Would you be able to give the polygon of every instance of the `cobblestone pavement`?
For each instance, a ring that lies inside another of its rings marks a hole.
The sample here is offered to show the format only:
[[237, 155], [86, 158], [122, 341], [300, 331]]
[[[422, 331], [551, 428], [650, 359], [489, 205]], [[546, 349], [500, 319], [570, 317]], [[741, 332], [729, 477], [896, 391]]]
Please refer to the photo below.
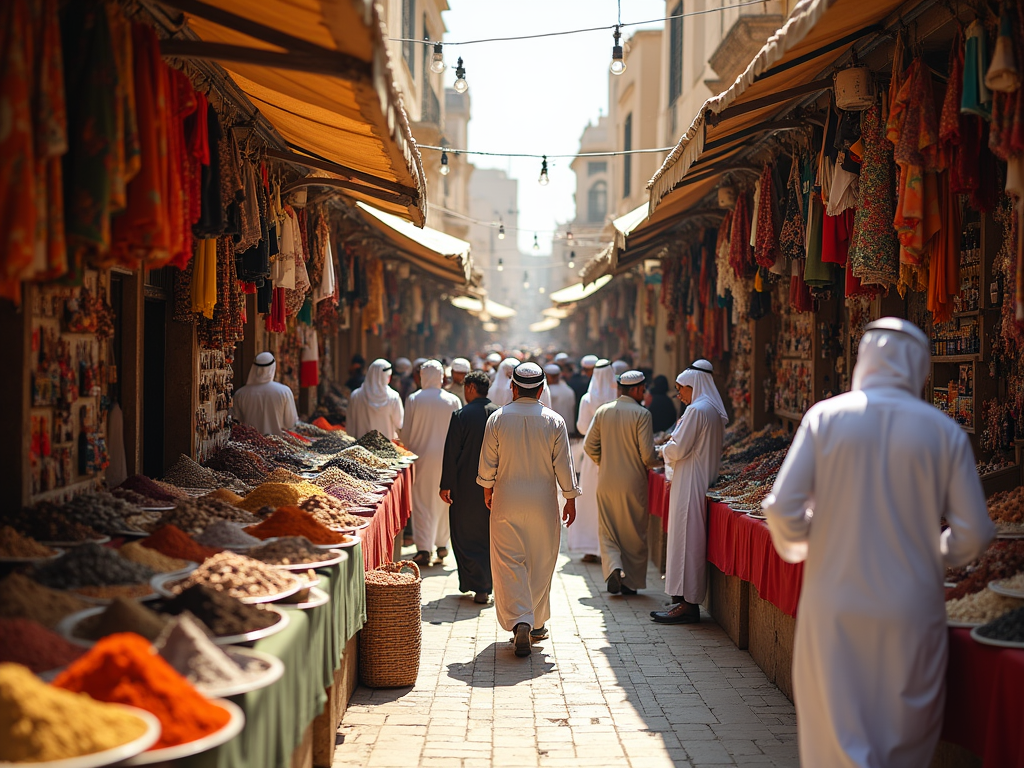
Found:
[[496, 624], [493, 606], [481, 606], [459, 593], [453, 555], [445, 566], [423, 569], [423, 651], [416, 687], [388, 690], [357, 688], [339, 732], [335, 766], [548, 766], [754, 766], [798, 766], [794, 707], [756, 666], [746, 651], [740, 651], [708, 616], [698, 625], [661, 626], [649, 621], [649, 611], [663, 607], [662, 579], [651, 568], [647, 590], [634, 597], [607, 596], [599, 567], [570, 560], [563, 550], [553, 583], [550, 637], [534, 646], [532, 657], [515, 658], [508, 634]]

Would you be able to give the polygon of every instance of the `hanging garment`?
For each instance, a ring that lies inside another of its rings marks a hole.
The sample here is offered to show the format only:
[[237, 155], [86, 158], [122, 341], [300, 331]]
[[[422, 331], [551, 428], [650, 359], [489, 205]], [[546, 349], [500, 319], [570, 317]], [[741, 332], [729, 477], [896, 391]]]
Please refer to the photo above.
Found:
[[[677, 376], [677, 383], [693, 387], [693, 399], [683, 413], [662, 453], [666, 466], [666, 479], [670, 481], [668, 539], [666, 558], [665, 590], [668, 595], [681, 598], [691, 604], [700, 604], [706, 595], [707, 579], [707, 490], [717, 479], [721, 459], [724, 427], [727, 422], [725, 409], [711, 374], [691, 367]], [[696, 361], [703, 364], [710, 370], [708, 361]]]
[[644, 407], [628, 396], [621, 396], [597, 409], [584, 443], [587, 458], [600, 468], [597, 487], [598, 525], [603, 577], [606, 581], [614, 571], [624, 571], [622, 583], [631, 590], [646, 589], [648, 558], [647, 532], [649, 513], [647, 504], [648, 484], [648, 471], [656, 462], [651, 415]]
[[[597, 491], [599, 480], [599, 468], [590, 457], [584, 454], [580, 460], [580, 482], [581, 494], [576, 502], [576, 522], [568, 529], [567, 544], [569, 550], [597, 556], [600, 548]], [[595, 413], [602, 405], [614, 401], [617, 396], [617, 387], [613, 368], [607, 360], [600, 360], [595, 367], [587, 393], [581, 398], [576, 425], [577, 433], [586, 438]]]
[[196, 250], [195, 263], [191, 271], [192, 281], [192, 311], [204, 315], [207, 319], [212, 319], [217, 301], [217, 270], [216, 239], [211, 239], [196, 240]]
[[419, 457], [412, 489], [412, 516], [414, 540], [418, 551], [432, 553], [441, 548], [446, 548], [450, 537], [447, 505], [439, 496], [445, 439], [452, 415], [462, 407], [458, 398], [441, 388], [444, 375], [443, 367], [437, 360], [427, 360], [420, 368], [421, 389], [409, 396], [406, 404], [402, 438], [404, 444]]
[[757, 198], [755, 212], [756, 232], [752, 234], [752, 238], [756, 241], [754, 245], [754, 259], [757, 265], [768, 268], [773, 267], [778, 259], [778, 248], [775, 231], [773, 213], [774, 189], [772, 179], [772, 168], [765, 163], [759, 183], [760, 194]]
[[[943, 723], [948, 635], [942, 583], [944, 566], [961, 566], [981, 554], [994, 533], [968, 438], [958, 424], [923, 401], [919, 395], [929, 371], [928, 337], [910, 323], [886, 317], [881, 328], [869, 329], [861, 342], [851, 391], [815, 404], [804, 417], [770, 495], [763, 504], [775, 549], [786, 562], [804, 562], [804, 580], [797, 613], [793, 660], [793, 678], [801, 765], [813, 766], [916, 768], [930, 763]], [[950, 526], [938, 535], [942, 516]]]
[[550, 616], [550, 587], [558, 556], [560, 536], [558, 489], [567, 500], [580, 494], [569, 448], [566, 425], [558, 414], [531, 398], [521, 398], [493, 413], [487, 421], [478, 469], [477, 484], [493, 490], [490, 523], [491, 542], [490, 548], [496, 615], [501, 628], [509, 631], [522, 621], [533, 627], [544, 626]]
[[804, 263], [803, 279], [808, 286], [814, 288], [825, 288], [831, 285], [834, 279], [832, 264], [823, 261], [822, 246], [824, 220], [824, 206], [817, 194], [811, 196], [808, 218], [806, 248], [806, 259]]
[[893, 228], [894, 206], [892, 195], [892, 145], [882, 135], [881, 108], [874, 105], [863, 113], [861, 132], [864, 150], [858, 193], [858, 201], [849, 253], [849, 271], [866, 285], [879, 285], [887, 288], [896, 284], [899, 276], [898, 245]]
[[992, 105], [992, 97], [985, 83], [984, 75], [988, 64], [986, 38], [986, 32], [980, 21], [976, 19], [968, 28], [966, 34], [964, 71], [963, 76], [963, 90], [961, 104], [961, 111], [977, 115], [985, 119], [991, 117]]
[[490, 513], [485, 504], [483, 490], [476, 480], [487, 419], [498, 409], [485, 397], [478, 397], [451, 416], [445, 440], [441, 476], [439, 484], [441, 490], [449, 490], [452, 501], [448, 513], [452, 548], [457, 564], [460, 592], [491, 593], [493, 587], [490, 558]]
[[927, 307], [932, 313], [934, 323], [947, 322], [952, 319], [954, 310], [954, 297], [960, 293], [960, 255], [961, 215], [959, 202], [952, 190], [950, 180], [951, 172], [947, 171], [940, 176], [940, 195], [943, 225], [930, 256]]
[[282, 435], [284, 431], [292, 429], [298, 420], [294, 395], [288, 386], [274, 381], [276, 369], [276, 361], [271, 353], [265, 352], [257, 355], [249, 374], [246, 385], [241, 388], [234, 394], [232, 412], [233, 417], [242, 423], [251, 425], [264, 435]]
[[[995, 92], [1010, 93], [1017, 91], [1021, 84], [1021, 79], [1017, 61], [1014, 51], [1014, 9], [1009, 0], [1003, 0], [1000, 9], [999, 31], [991, 62], [986, 72], [984, 80], [986, 87]], [[1017, 3], [1017, 13], [1021, 12]]]
[[377, 359], [369, 366], [364, 383], [350, 394], [346, 420], [346, 431], [356, 439], [373, 430], [377, 430], [390, 440], [396, 439], [404, 424], [404, 409], [401, 398], [397, 392], [389, 386], [392, 370], [391, 364], [387, 360]]
[[747, 202], [747, 196], [745, 191], [737, 194], [736, 203], [731, 220], [732, 227], [729, 239], [729, 255], [728, 260], [738, 278], [744, 278], [752, 276], [756, 266], [753, 259], [753, 252], [749, 245], [751, 217]]

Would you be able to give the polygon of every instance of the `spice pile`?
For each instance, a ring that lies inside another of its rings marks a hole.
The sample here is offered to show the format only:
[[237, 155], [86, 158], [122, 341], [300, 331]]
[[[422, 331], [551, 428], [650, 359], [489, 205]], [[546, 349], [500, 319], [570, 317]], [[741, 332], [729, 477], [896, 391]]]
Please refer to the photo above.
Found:
[[947, 569], [946, 580], [955, 583], [955, 587], [947, 591], [947, 600], [954, 600], [986, 589], [989, 582], [1012, 577], [1024, 570], [1024, 540], [995, 540], [978, 560], [961, 568]]
[[330, 467], [325, 469], [319, 474], [314, 483], [324, 489], [341, 487], [363, 495], [369, 495], [375, 493], [375, 487], [373, 483], [355, 478], [338, 467]]
[[0, 738], [0, 761], [15, 762], [46, 762], [89, 755], [118, 747], [142, 737], [147, 731], [146, 723], [126, 710], [95, 701], [88, 696], [75, 694], [47, 685], [23, 666], [12, 664], [0, 664], [0, 721], [3, 725], [4, 738]]
[[388, 470], [393, 465], [388, 461], [377, 456], [361, 446], [356, 445], [341, 452], [342, 457], [348, 458], [374, 469]]
[[201, 562], [218, 553], [219, 549], [202, 546], [180, 529], [173, 525], [164, 525], [157, 529], [148, 537], [138, 542], [142, 546], [155, 550], [168, 557], [195, 562]]
[[1024, 486], [1020, 486], [1015, 489], [994, 494], [988, 501], [988, 509], [990, 518], [995, 522], [999, 533], [1024, 533]]
[[23, 618], [2, 618], [0, 622], [0, 662], [9, 662], [24, 665], [34, 672], [39, 673], [66, 666], [83, 654], [84, 649], [69, 642], [59, 635], [35, 621]]
[[1018, 608], [977, 629], [978, 634], [989, 639], [1018, 643], [1024, 643], [1024, 608]]
[[118, 487], [122, 489], [133, 491], [143, 496], [159, 501], [172, 503], [177, 500], [187, 498], [187, 494], [170, 484], [160, 483], [142, 475], [134, 475], [129, 477]]
[[377, 430], [371, 430], [357, 440], [356, 444], [365, 448], [381, 458], [388, 460], [395, 460], [400, 459], [402, 455], [393, 443], [380, 432]]
[[89, 640], [98, 640], [103, 637], [120, 632], [133, 632], [153, 641], [160, 635], [168, 621], [166, 617], [148, 608], [138, 601], [117, 598], [100, 613], [87, 617], [76, 625], [74, 631], [74, 637]]
[[365, 518], [347, 511], [349, 507], [331, 497], [310, 497], [299, 506], [300, 509], [311, 514], [316, 521], [330, 528], [353, 528], [361, 526], [368, 521]]
[[180, 615], [188, 611], [210, 630], [215, 637], [229, 637], [268, 628], [281, 620], [280, 615], [273, 611], [246, 604], [227, 594], [202, 585], [195, 585], [187, 588], [171, 600], [156, 605], [157, 610], [167, 615]]
[[239, 495], [227, 488], [220, 488], [202, 497], [205, 499], [213, 499], [227, 503], [236, 506], [242, 500], [242, 496]]
[[312, 544], [306, 537], [298, 537], [285, 537], [247, 550], [243, 554], [254, 559], [276, 566], [306, 564], [322, 562], [329, 557], [328, 553]]
[[0, 617], [31, 619], [48, 628], [52, 629], [66, 616], [92, 606], [69, 593], [48, 588], [19, 573], [13, 573], [0, 580]]
[[273, 468], [258, 454], [237, 443], [229, 443], [206, 460], [205, 466], [218, 471], [229, 473], [250, 485], [258, 484]]
[[168, 469], [164, 476], [164, 481], [180, 488], [205, 489], [213, 490], [224, 487], [243, 492], [248, 491], [248, 486], [235, 475], [229, 472], [219, 472], [199, 464], [186, 455], [181, 454], [174, 464]]
[[265, 507], [295, 506], [311, 496], [323, 496], [327, 494], [320, 488], [304, 479], [297, 482], [269, 482], [261, 484], [243, 499], [239, 504], [241, 508], [250, 512], [255, 512]]
[[342, 470], [348, 475], [359, 480], [373, 483], [380, 479], [381, 473], [359, 462], [343, 456], [339, 456], [332, 459], [323, 466], [323, 470], [336, 467]]
[[51, 557], [56, 554], [56, 550], [41, 544], [32, 538], [21, 534], [9, 525], [5, 525], [0, 528], [0, 557], [7, 558], [44, 558]]
[[208, 527], [197, 539], [199, 544], [210, 547], [239, 549], [255, 546], [260, 540], [246, 533], [235, 524], [221, 519]]
[[304, 478], [284, 468], [277, 468], [267, 475], [264, 479], [264, 483], [283, 483], [290, 484], [303, 482]]
[[41, 542], [76, 542], [94, 541], [103, 538], [99, 532], [89, 526], [68, 518], [57, 506], [40, 504], [33, 508], [24, 508], [20, 510], [8, 510], [0, 513], [0, 525], [8, 525], [22, 534]]
[[168, 573], [182, 570], [190, 563], [183, 559], [169, 557], [156, 550], [143, 545], [138, 542], [131, 542], [124, 545], [117, 550], [121, 557], [132, 562], [146, 566], [157, 573]]
[[157, 651], [175, 670], [199, 690], [221, 688], [242, 683], [264, 672], [266, 668], [261, 660], [249, 658], [250, 663], [243, 667], [210, 640], [204, 630], [190, 614], [186, 613], [172, 620], [154, 644]]
[[116, 597], [138, 597], [150, 594], [152, 591], [148, 583], [154, 574], [153, 570], [143, 565], [126, 560], [115, 551], [97, 544], [90, 543], [75, 548], [59, 558], [36, 567], [31, 575], [33, 579], [43, 585], [56, 589], [72, 590], [91, 597], [108, 599]]
[[204, 585], [239, 599], [268, 597], [288, 591], [296, 585], [297, 581], [291, 574], [278, 570], [259, 561], [235, 553], [223, 552], [207, 560], [185, 579], [170, 587], [173, 591], [178, 592], [194, 585]]
[[230, 716], [226, 710], [212, 703], [200, 694], [162, 658], [152, 653], [151, 645], [144, 637], [130, 633], [120, 633], [102, 639], [87, 653], [71, 665], [54, 680], [54, 686], [78, 693], [85, 693], [98, 701], [125, 704], [149, 711], [158, 718], [162, 727], [161, 736], [153, 748], [163, 748], [191, 742], [220, 730], [228, 723]]
[[981, 624], [991, 621], [1008, 612], [1022, 606], [1021, 600], [999, 595], [986, 588], [980, 591], [960, 598], [947, 601], [946, 606], [947, 619], [954, 622]]
[[344, 535], [334, 531], [319, 522], [309, 513], [295, 506], [285, 506], [279, 508], [269, 517], [260, 524], [246, 528], [245, 531], [260, 539], [289, 536], [303, 536], [314, 544], [323, 545], [344, 543], [347, 539]]
[[158, 526], [173, 525], [188, 533], [198, 534], [219, 520], [247, 523], [257, 522], [257, 518], [240, 508], [220, 500], [207, 497], [201, 497], [178, 502], [174, 510], [167, 511], [159, 518]]
[[117, 487], [110, 491], [111, 495], [123, 500], [140, 508], [147, 508], [169, 506], [169, 502], [165, 500], [154, 499], [132, 490], [122, 487]]
[[998, 581], [997, 585], [1005, 589], [1020, 592], [1024, 592], [1024, 572], [1020, 572], [1009, 578]]
[[322, 437], [316, 440], [309, 446], [309, 450], [324, 455], [337, 454], [354, 445], [355, 441], [350, 437], [337, 434], [333, 434], [328, 436]]

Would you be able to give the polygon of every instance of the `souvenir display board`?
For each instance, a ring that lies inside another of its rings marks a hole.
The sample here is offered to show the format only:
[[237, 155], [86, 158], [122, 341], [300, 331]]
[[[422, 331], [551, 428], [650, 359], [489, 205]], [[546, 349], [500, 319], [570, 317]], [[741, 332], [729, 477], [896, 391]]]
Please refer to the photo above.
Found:
[[33, 500], [73, 493], [95, 484], [108, 464], [106, 440], [106, 416], [109, 409], [108, 384], [116, 381], [117, 370], [109, 361], [109, 340], [113, 334], [113, 313], [107, 301], [108, 274], [88, 270], [80, 287], [45, 286], [31, 292], [28, 310], [31, 320], [30, 370], [30, 464]]
[[195, 453], [198, 461], [204, 461], [214, 452], [229, 441], [231, 426], [231, 410], [233, 387], [233, 368], [228, 364], [223, 350], [201, 349], [199, 353], [200, 358], [199, 373], [199, 401], [196, 414]]

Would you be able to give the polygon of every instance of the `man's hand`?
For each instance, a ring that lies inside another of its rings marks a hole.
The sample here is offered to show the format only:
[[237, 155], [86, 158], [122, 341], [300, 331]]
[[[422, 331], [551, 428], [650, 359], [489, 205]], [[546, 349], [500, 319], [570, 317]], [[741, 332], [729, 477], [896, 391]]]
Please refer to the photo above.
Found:
[[562, 517], [563, 523], [564, 521], [567, 528], [572, 525], [576, 518], [576, 507], [575, 498], [571, 498], [566, 500], [563, 508]]
[[493, 494], [493, 488], [484, 487], [484, 498], [485, 504], [488, 510], [492, 510]]
[[440, 490], [439, 495], [442, 501], [449, 505], [453, 504], [450, 490]]

